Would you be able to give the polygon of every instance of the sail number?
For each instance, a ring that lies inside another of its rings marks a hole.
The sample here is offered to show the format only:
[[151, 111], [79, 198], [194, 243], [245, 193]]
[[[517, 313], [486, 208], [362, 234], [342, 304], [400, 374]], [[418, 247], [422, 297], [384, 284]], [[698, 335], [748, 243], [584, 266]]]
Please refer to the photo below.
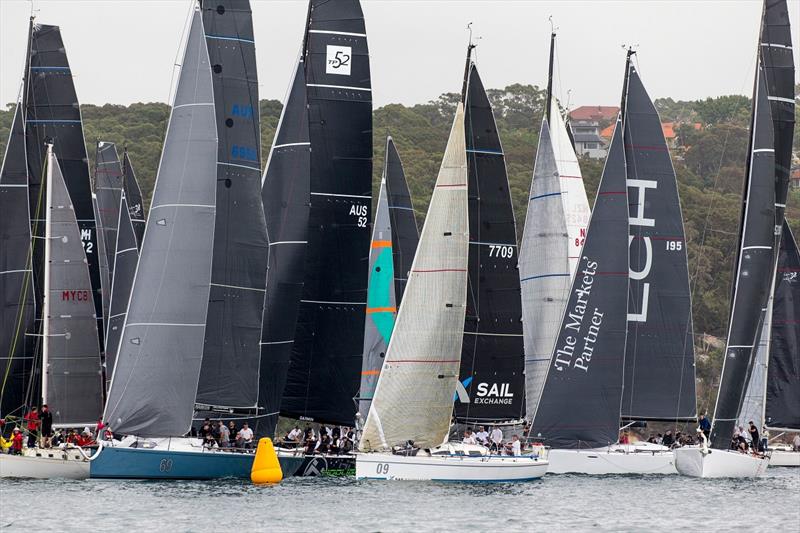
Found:
[[379, 463], [377, 464], [376, 473], [379, 474], [384, 474], [382, 475], [388, 474], [390, 465], [386, 463]]
[[667, 240], [669, 241], [666, 241], [666, 250], [669, 251], [681, 251], [683, 247], [683, 245], [682, 241], [671, 240]]
[[493, 245], [489, 245], [489, 257], [513, 258], [514, 254], [513, 246]]
[[349, 215], [356, 217], [357, 226], [361, 228], [367, 228], [368, 219], [367, 215], [368, 209], [366, 205], [355, 205], [355, 204], [350, 207]]
[[345, 75], [349, 76], [351, 73], [351, 63], [352, 51], [351, 47], [328, 45], [326, 52], [326, 73], [329, 74]]
[[173, 464], [173, 463], [172, 459], [169, 459], [165, 458], [160, 460], [159, 467], [159, 471], [162, 472], [166, 473], [171, 472]]
[[83, 243], [85, 252], [87, 254], [93, 254], [93, 248], [94, 244], [92, 240], [92, 233], [91, 229], [81, 229], [81, 239]]

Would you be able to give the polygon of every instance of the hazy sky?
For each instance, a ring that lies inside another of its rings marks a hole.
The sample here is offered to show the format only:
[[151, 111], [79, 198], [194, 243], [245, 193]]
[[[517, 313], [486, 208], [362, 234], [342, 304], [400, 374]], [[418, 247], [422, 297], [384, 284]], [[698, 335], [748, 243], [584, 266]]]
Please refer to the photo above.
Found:
[[[411, 104], [429, 101], [443, 92], [460, 90], [469, 21], [479, 39], [476, 60], [486, 87], [498, 88], [517, 82], [545, 86], [551, 14], [559, 29], [556, 91], [563, 100], [571, 89], [570, 107], [593, 104], [614, 105], [619, 101], [624, 63], [623, 43], [638, 45], [639, 70], [652, 97], [691, 99], [751, 91], [761, 8], [761, 0], [671, 1], [643, 0], [638, 1], [362, 0], [369, 38], [375, 107], [394, 102]], [[168, 100], [172, 71], [191, 0], [34, 0], [38, 22], [60, 25], [81, 104], [126, 103]], [[306, 0], [252, 0], [261, 97], [283, 100], [301, 40], [307, 7]], [[0, 104], [16, 100], [23, 70], [30, 0], [0, 0]], [[800, 41], [800, 0], [789, 0], [795, 47]]]

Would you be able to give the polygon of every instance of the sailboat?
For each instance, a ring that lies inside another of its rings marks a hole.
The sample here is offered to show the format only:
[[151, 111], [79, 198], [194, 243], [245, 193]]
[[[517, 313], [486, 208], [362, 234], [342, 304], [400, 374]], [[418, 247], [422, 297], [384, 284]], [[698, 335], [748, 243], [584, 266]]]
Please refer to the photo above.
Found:
[[[44, 284], [41, 375], [42, 403], [53, 406], [53, 422], [55, 426], [68, 427], [93, 426], [101, 411], [103, 386], [97, 324], [88, 266], [75, 211], [57, 160], [53, 153], [53, 144], [48, 144], [45, 186], [47, 199], [44, 229]], [[44, 449], [25, 448], [22, 455], [0, 455], [0, 477], [60, 478], [89, 478], [89, 456], [79, 448]]]
[[[645, 443], [618, 444], [619, 424], [624, 419], [666, 420], [695, 417], [694, 370], [690, 295], [684, 233], [676, 180], [657, 113], [631, 60], [633, 52], [629, 51], [626, 61], [626, 73], [618, 128], [624, 154], [622, 169], [631, 202], [629, 217], [629, 281], [625, 345], [618, 355], [603, 354], [601, 371], [597, 365], [591, 371], [586, 360], [600, 356], [593, 347], [596, 332], [588, 331], [582, 351], [561, 339], [554, 348], [546, 381], [533, 420], [533, 433], [553, 447], [549, 455], [552, 473], [613, 474], [617, 473], [674, 474], [673, 455], [666, 447]], [[564, 311], [560, 333], [561, 337], [580, 326], [574, 306], [570, 303]], [[575, 364], [587, 374], [595, 373], [593, 385], [588, 388], [581, 375], [564, 374], [568, 359], [581, 352]], [[599, 394], [610, 418], [589, 417], [598, 408], [587, 406], [598, 401]], [[581, 287], [585, 280], [576, 274], [572, 287]], [[596, 226], [593, 231], [603, 233], [613, 231]], [[571, 404], [579, 400], [585, 407]], [[605, 171], [613, 171], [607, 162]], [[620, 378], [625, 385], [618, 388]]]
[[[356, 478], [481, 481], [520, 480], [541, 477], [547, 471], [547, 462], [533, 457], [488, 457], [485, 447], [447, 443], [461, 356], [466, 306], [467, 274], [469, 256], [468, 185], [463, 104], [459, 102], [441, 166], [384, 363], [359, 444], [356, 466]], [[405, 450], [404, 454], [391, 453], [398, 445]]]
[[590, 211], [579, 164], [553, 90], [553, 76], [556, 35], [554, 30], [551, 35], [545, 115], [542, 121], [519, 259], [519, 274], [521, 287], [526, 388], [526, 419], [532, 420], [543, 388], [573, 276], [576, 270], [585, 237]]
[[[725, 354], [711, 433], [710, 446], [690, 447], [675, 450], [676, 466], [680, 474], [696, 477], [754, 477], [763, 474], [771, 460], [768, 454], [744, 453], [730, 449], [735, 427], [744, 410], [752, 409], [754, 395], [762, 406], [769, 381], [758, 356], [762, 337], [770, 334], [776, 284], [776, 274], [788, 187], [788, 171], [791, 154], [794, 114], [793, 61], [787, 4], [782, 0], [765, 0], [759, 37], [758, 56], [754, 84], [750, 137], [729, 324]], [[749, 381], [757, 392], [748, 394]], [[759, 420], [770, 426], [763, 413]]]
[[471, 54], [474, 44], [469, 44], [468, 49], [463, 92], [465, 132], [468, 175], [468, 199], [469, 251], [466, 316], [454, 415], [459, 422], [473, 424], [521, 424], [525, 415], [525, 385], [520, 280], [517, 268], [517, 234], [504, 155], [490, 102]]

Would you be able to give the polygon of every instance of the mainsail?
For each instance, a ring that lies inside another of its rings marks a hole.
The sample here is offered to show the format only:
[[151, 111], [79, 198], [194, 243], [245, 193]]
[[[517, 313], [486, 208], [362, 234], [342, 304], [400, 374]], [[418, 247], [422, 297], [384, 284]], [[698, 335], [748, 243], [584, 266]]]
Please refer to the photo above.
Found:
[[[100, 338], [102, 343], [102, 299], [100, 269], [87, 155], [80, 110], [66, 53], [59, 27], [34, 23], [31, 19], [23, 96], [29, 187], [30, 208], [34, 236], [41, 239], [44, 229], [43, 210], [36, 219], [37, 205], [46, 205], [47, 200], [43, 191], [43, 164], [46, 157], [45, 140], [51, 139], [73, 204], [88, 262]], [[34, 246], [34, 283], [37, 306], [37, 319], [41, 319], [42, 285], [44, 270], [43, 246]]]
[[[395, 280], [395, 292], [396, 306], [399, 308], [405, 288], [407, 277], [414, 259], [419, 238], [419, 232], [416, 221], [411, 197], [402, 164], [394, 142], [391, 137], [387, 137], [385, 169], [386, 190], [392, 238], [393, 267]], [[365, 410], [361, 413], [366, 415]]]
[[525, 414], [525, 387], [520, 280], [517, 268], [517, 246], [516, 229], [504, 156], [492, 109], [475, 65], [468, 58], [468, 79], [464, 96], [466, 148], [468, 166], [469, 220], [470, 245], [466, 316], [459, 378], [461, 383], [455, 407], [456, 417], [461, 420], [489, 423], [522, 419]]
[[628, 53], [622, 105], [623, 136], [625, 147], [630, 208], [630, 285], [627, 346], [625, 356], [625, 382], [622, 409], [622, 418], [656, 420], [695, 419], [697, 414], [695, 387], [693, 327], [685, 234], [676, 177], [657, 111], [645, 89]]
[[447, 440], [452, 412], [452, 398], [456, 388], [460, 363], [466, 303], [467, 270], [469, 250], [467, 180], [463, 106], [459, 103], [414, 260], [387, 354], [359, 444], [361, 451], [386, 449], [410, 440], [421, 448], [438, 446]]
[[212, 76], [201, 13], [196, 9], [193, 14], [159, 167], [140, 259], [136, 273], [105, 411], [104, 419], [119, 433], [146, 436], [174, 436], [186, 434], [190, 427], [202, 360], [206, 318], [210, 289], [217, 181], [217, 134]]
[[116, 254], [117, 226], [119, 219], [118, 209], [124, 184], [121, 165], [114, 143], [101, 141], [97, 143], [95, 178], [95, 190], [99, 215], [98, 225], [100, 236], [104, 244], [109, 270], [109, 278], [113, 278], [114, 262]]
[[42, 402], [51, 406], [55, 425], [82, 426], [95, 423], [102, 412], [103, 386], [98, 328], [87, 261], [74, 208], [51, 144], [49, 145], [46, 174], [46, 186], [47, 208], [45, 218], [45, 251], [42, 376]]
[[773, 129], [762, 64], [759, 60], [756, 71], [750, 139], [737, 253], [727, 342], [711, 434], [711, 443], [714, 448], [727, 449], [742, 405], [761, 322], [762, 313], [766, 310], [774, 272], [775, 194], [775, 157]]
[[626, 168], [621, 119], [618, 118], [590, 221], [580, 263], [572, 284], [543, 391], [533, 421], [532, 434], [540, 436], [553, 448], [591, 448], [617, 442], [623, 381], [624, 351], [626, 341], [628, 293], [628, 200], [626, 184]]
[[771, 338], [766, 388], [765, 413], [765, 425], [771, 428], [783, 430], [800, 431], [800, 252], [789, 225], [784, 221], [772, 312], [771, 329]]
[[105, 243], [103, 236], [103, 226], [100, 218], [97, 195], [93, 193], [92, 197], [93, 211], [96, 222], [96, 230], [98, 235], [97, 244], [97, 256], [99, 267], [102, 295], [101, 293], [102, 306], [103, 332], [107, 326], [110, 292], [109, 294], [110, 280], [108, 258], [106, 254]]
[[256, 414], [258, 405], [259, 373], [261, 328], [266, 280], [268, 246], [264, 213], [261, 201], [261, 170], [258, 83], [251, 11], [248, 0], [201, 1], [206, 43], [212, 68], [218, 142], [217, 170], [216, 215], [212, 273], [202, 365], [196, 401], [200, 419], [207, 410]]
[[310, 150], [304, 69], [301, 60], [296, 67], [266, 166], [262, 194], [269, 244], [269, 252], [265, 302], [261, 338], [261, 358], [259, 403], [264, 409], [263, 417], [254, 421], [254, 430], [258, 435], [272, 436], [276, 426], [293, 344], [299, 306], [303, 287], [305, 256], [307, 240], [309, 208]]
[[386, 189], [386, 168], [384, 168], [384, 177], [381, 181], [373, 226], [373, 233], [370, 252], [370, 262], [363, 356], [359, 397], [359, 412], [362, 416], [368, 413], [370, 405], [392, 333], [396, 316], [396, 303], [394, 285], [394, 271], [392, 233]]
[[519, 274], [521, 282], [526, 384], [527, 418], [532, 420], [544, 385], [563, 312], [585, 237], [590, 211], [581, 172], [568, 129], [561, 114], [558, 101], [553, 94], [553, 79], [555, 36], [552, 32], [545, 113], [541, 127], [519, 259]]
[[111, 281], [109, 313], [106, 337], [105, 351], [106, 379], [110, 382], [112, 375], [126, 314], [139, 256], [134, 228], [131, 220], [127, 197], [123, 191], [120, 198], [117, 239], [115, 245], [115, 266], [114, 275]]
[[28, 176], [26, 160], [24, 124], [21, 105], [17, 104], [0, 175], [0, 417], [10, 414], [24, 414], [17, 410], [26, 405], [26, 391], [32, 376], [37, 337], [28, 337], [27, 333], [35, 333], [34, 318], [33, 282], [31, 264], [31, 232], [28, 197]]
[[362, 10], [357, 0], [311, 0], [306, 37], [303, 50], [311, 150], [311, 186], [304, 283], [293, 350], [281, 410], [285, 416], [348, 425], [353, 423], [356, 411], [354, 399], [358, 392], [363, 344], [369, 250], [372, 167], [372, 104], [368, 47]]
[[141, 249], [141, 245], [144, 234], [146, 219], [144, 209], [144, 204], [140, 187], [135, 175], [127, 150], [123, 152], [123, 161], [124, 189], [136, 238], [137, 248]]

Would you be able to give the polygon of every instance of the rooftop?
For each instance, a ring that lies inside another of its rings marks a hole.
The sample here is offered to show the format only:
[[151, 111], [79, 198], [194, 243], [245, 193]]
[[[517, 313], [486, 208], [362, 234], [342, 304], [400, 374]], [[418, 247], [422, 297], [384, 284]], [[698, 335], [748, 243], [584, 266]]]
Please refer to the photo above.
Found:
[[619, 112], [619, 107], [615, 106], [582, 106], [575, 109], [569, 113], [570, 120], [614, 120]]

